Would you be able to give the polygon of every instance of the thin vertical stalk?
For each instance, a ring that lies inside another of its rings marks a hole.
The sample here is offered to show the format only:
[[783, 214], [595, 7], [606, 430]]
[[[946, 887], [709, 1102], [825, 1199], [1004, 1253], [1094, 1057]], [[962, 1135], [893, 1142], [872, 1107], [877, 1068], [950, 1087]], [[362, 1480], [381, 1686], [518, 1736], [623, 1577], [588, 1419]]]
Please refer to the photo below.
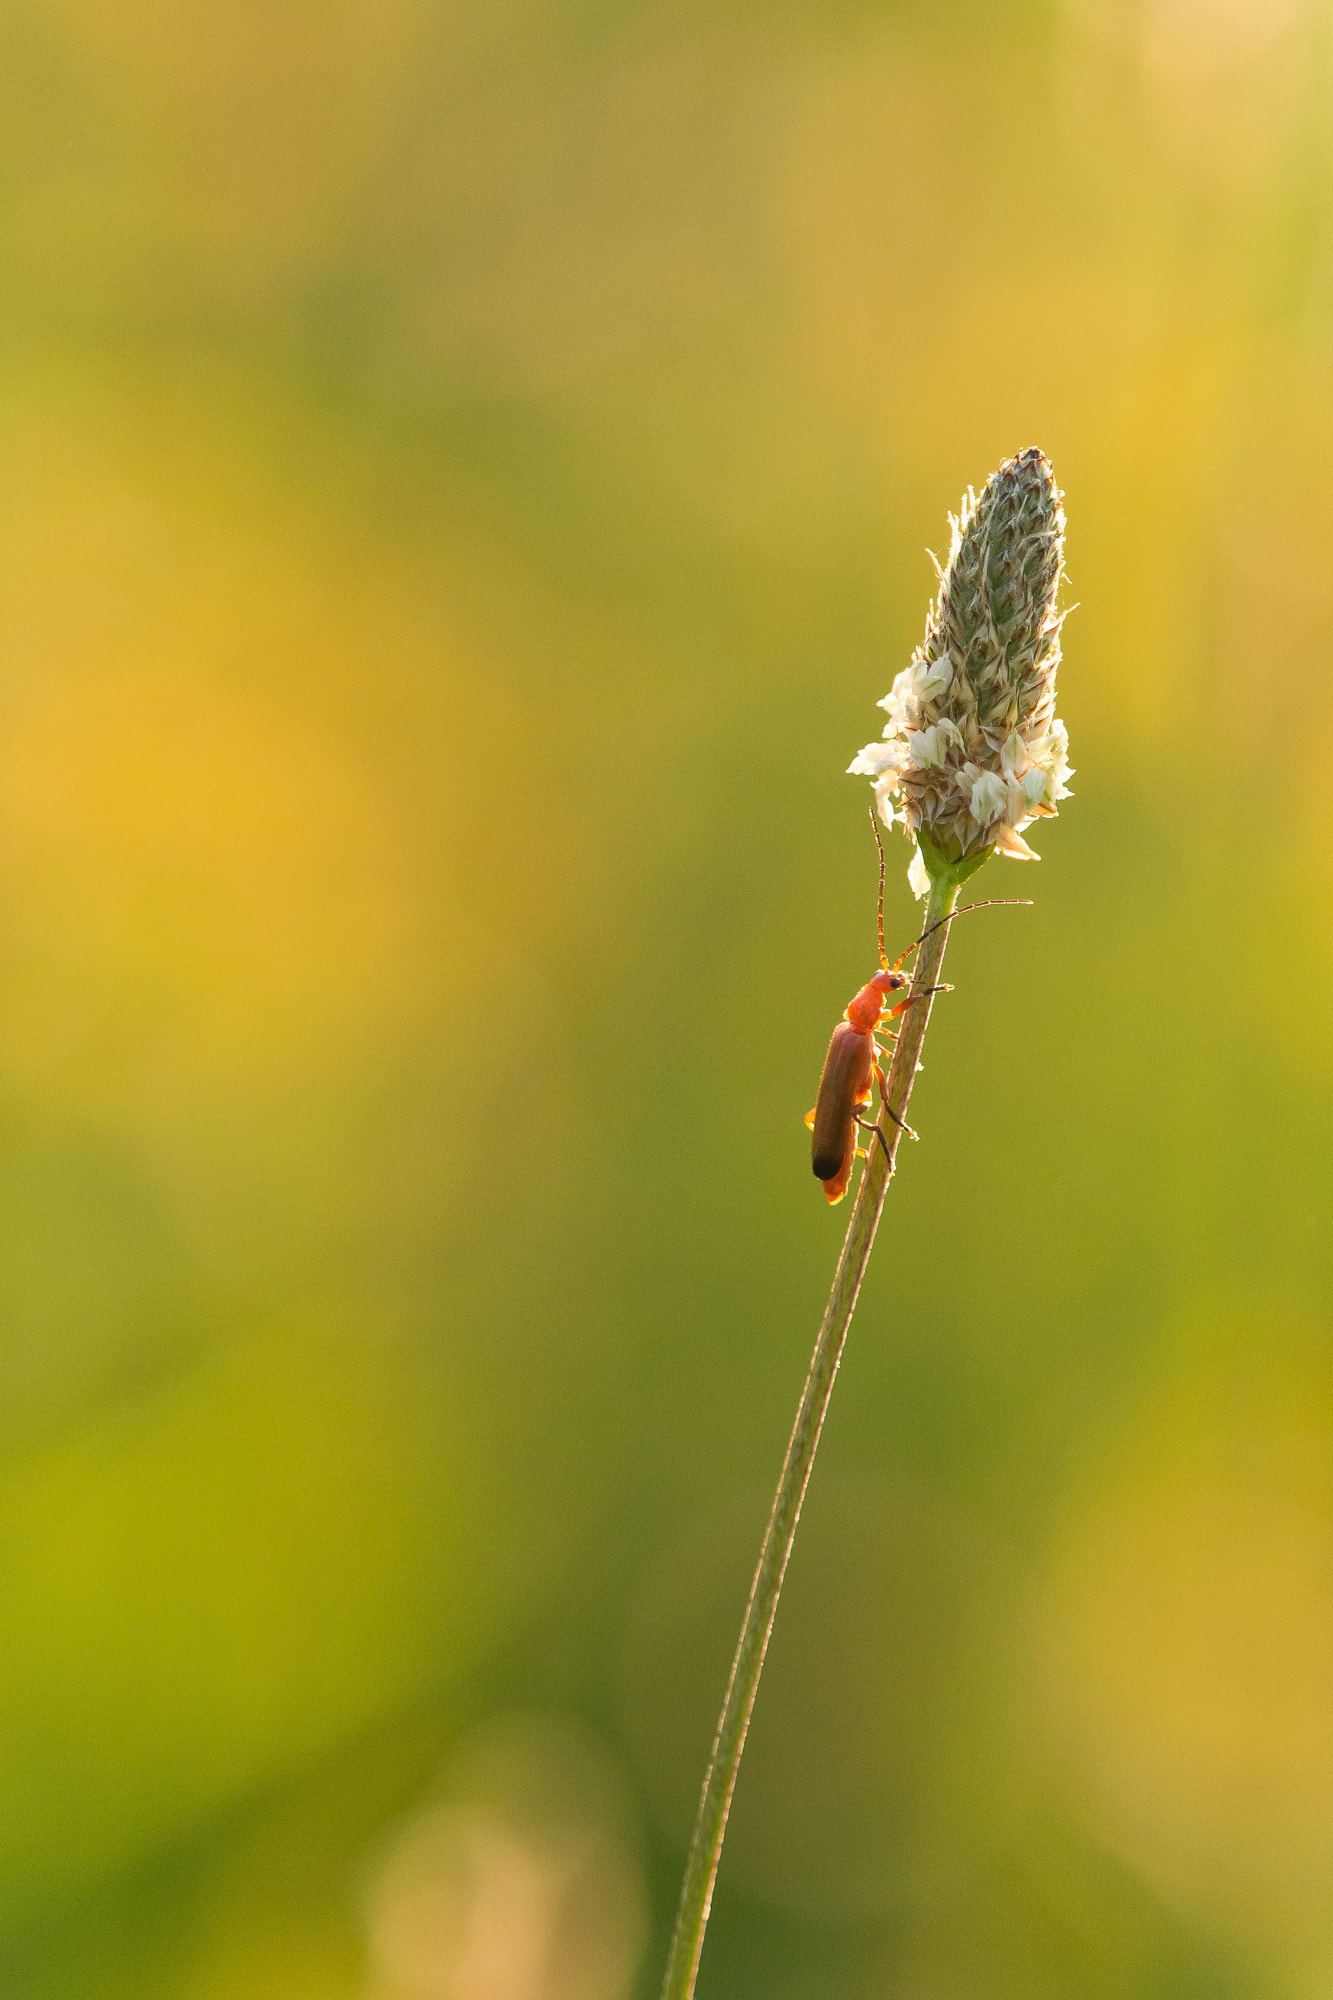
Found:
[[[902, 1130], [881, 1104], [877, 1125], [885, 1143], [873, 1138], [808, 1371], [764, 1539], [733, 1663], [695, 1824], [663, 1988], [663, 2000], [692, 2000], [731, 1800], [778, 1601], [834, 1380], [894, 1167]], [[923, 929], [929, 931], [918, 952], [911, 992], [920, 996], [905, 1010], [888, 1074], [887, 1104], [899, 1120], [905, 1118], [948, 936], [959, 887], [946, 877], [933, 881]]]

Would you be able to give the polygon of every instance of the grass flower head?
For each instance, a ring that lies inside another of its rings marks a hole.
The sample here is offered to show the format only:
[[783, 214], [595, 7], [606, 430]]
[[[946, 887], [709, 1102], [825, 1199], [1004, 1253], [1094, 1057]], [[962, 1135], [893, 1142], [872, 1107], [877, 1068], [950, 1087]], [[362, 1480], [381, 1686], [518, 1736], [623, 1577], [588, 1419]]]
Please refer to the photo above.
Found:
[[1068, 734], [1054, 712], [1062, 617], [1055, 605], [1063, 572], [1064, 510], [1050, 464], [1035, 446], [1000, 465], [977, 496], [970, 487], [951, 526], [950, 555], [918, 649], [880, 704], [887, 717], [882, 739], [863, 748], [848, 770], [872, 778], [879, 812], [886, 823], [899, 822], [918, 844], [908, 878], [917, 895], [926, 894], [931, 872], [963, 866], [966, 874], [996, 851], [1020, 859], [1038, 859], [1022, 835], [1032, 820], [1056, 815], [1058, 802], [1069, 795]]

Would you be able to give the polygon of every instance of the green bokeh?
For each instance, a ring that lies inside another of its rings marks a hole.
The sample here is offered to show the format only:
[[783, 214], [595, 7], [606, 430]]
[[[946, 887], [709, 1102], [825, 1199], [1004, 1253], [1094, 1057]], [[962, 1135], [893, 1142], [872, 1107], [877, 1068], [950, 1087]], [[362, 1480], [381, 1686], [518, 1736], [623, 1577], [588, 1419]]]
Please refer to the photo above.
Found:
[[[375, 1985], [376, 1860], [507, 1719], [535, 1713], [582, 1732], [554, 1779], [648, 1885], [638, 1992], [651, 1995], [749, 1568], [842, 1229], [810, 1176], [803, 1127], [830, 1027], [875, 960], [868, 788], [841, 775], [920, 633], [948, 508], [1007, 454], [1040, 443], [1066, 490], [1071, 598], [1060, 696], [1078, 776], [1037, 869], [995, 863], [977, 889], [1036, 901], [957, 928], [904, 1156], [849, 1348], [757, 1711], [699, 1988], [712, 2000], [1320, 2000], [1333, 1976], [1333, 1345], [1330, 1339], [1330, 500], [1333, 429], [1333, 36], [1322, 0], [618, 6], [563, 0], [289, 0], [232, 11], [181, 0], [13, 0], [0, 33], [0, 1884], [0, 1990], [15, 2000], [602, 2000], [601, 1988]], [[893, 940], [917, 927], [898, 842], [885, 919]]]

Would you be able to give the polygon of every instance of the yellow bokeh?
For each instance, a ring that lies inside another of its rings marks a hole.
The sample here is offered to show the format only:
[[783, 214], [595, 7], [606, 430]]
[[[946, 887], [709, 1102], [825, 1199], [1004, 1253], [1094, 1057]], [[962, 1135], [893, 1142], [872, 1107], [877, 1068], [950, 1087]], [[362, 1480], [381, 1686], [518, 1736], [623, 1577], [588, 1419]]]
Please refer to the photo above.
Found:
[[1327, 1950], [1333, 1796], [1333, 1381], [1318, 1328], [1241, 1302], [1186, 1330], [1183, 1348], [1067, 1525], [1050, 1609], [1047, 1645], [1057, 1707], [1098, 1802], [1109, 1837], [1195, 1914], [1298, 1963], [1313, 1941]]

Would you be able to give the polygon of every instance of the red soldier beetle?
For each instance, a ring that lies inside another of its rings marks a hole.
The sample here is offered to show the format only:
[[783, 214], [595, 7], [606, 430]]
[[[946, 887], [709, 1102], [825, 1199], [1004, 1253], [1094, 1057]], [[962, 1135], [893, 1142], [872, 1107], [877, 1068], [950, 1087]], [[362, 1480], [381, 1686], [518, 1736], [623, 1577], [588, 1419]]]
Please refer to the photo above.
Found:
[[883, 905], [886, 860], [873, 809], [871, 821], [879, 853], [879, 883], [877, 921], [881, 968], [855, 995], [833, 1033], [824, 1064], [815, 1106], [803, 1121], [812, 1132], [812, 1165], [830, 1204], [838, 1202], [847, 1191], [856, 1157], [869, 1157], [856, 1143], [858, 1128], [876, 1133], [890, 1158], [882, 1128], [859, 1114], [871, 1099], [872, 1079], [879, 1082], [881, 1098], [890, 1117], [915, 1139], [917, 1135], [888, 1107], [882, 1057], [890, 1053], [875, 1038], [882, 1021], [901, 1015], [912, 1002], [951, 987], [935, 985], [888, 1008], [888, 996], [909, 984], [910, 975], [902, 970], [903, 961], [939, 926], [968, 911], [1016, 899], [998, 899], [966, 906], [926, 929], [890, 966], [884, 942]]

